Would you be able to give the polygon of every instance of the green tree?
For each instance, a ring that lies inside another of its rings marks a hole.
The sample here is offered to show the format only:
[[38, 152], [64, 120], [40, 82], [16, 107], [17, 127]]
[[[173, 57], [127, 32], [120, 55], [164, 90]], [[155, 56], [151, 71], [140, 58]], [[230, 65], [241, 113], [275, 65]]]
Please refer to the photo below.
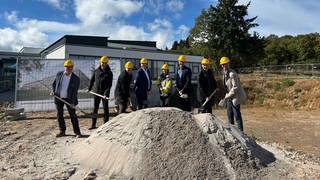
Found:
[[266, 38], [266, 44], [265, 51], [266, 55], [264, 59], [261, 63], [263, 65], [279, 65], [297, 63], [295, 64], [312, 63], [320, 63], [320, 37], [318, 33], [310, 33], [312, 34], [299, 35], [295, 37], [293, 36], [287, 35], [280, 37], [275, 36], [277, 35], [271, 35]]
[[216, 59], [222, 56], [228, 56], [237, 61], [233, 61], [236, 66], [248, 66], [253, 64], [257, 64], [259, 58], [264, 55], [263, 51], [264, 43], [256, 32], [253, 36], [248, 32], [252, 28], [258, 26], [258, 24], [254, 22], [257, 17], [250, 18], [246, 18], [248, 15], [247, 10], [250, 3], [243, 5], [238, 5], [238, 0], [219, 0], [216, 7], [210, 5], [207, 11], [203, 10], [200, 15], [196, 20], [194, 27], [190, 31], [190, 36], [191, 46], [205, 46], [210, 49], [209, 54], [203, 54], [206, 56], [211, 57]]

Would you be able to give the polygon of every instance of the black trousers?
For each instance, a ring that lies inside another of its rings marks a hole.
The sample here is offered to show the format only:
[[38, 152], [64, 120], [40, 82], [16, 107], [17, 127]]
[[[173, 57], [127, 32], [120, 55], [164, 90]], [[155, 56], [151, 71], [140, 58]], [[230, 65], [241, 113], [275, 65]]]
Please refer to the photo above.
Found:
[[148, 107], [147, 100], [147, 91], [144, 95], [144, 93], [136, 93], [137, 107], [138, 111], [140, 109], [146, 108]]
[[126, 108], [127, 110], [128, 104], [128, 100], [124, 100], [120, 102], [119, 105], [119, 110], [118, 114], [125, 113]]
[[191, 112], [191, 100], [190, 95], [189, 97], [185, 99], [180, 97], [179, 96], [180, 107], [183, 111], [187, 111]]
[[161, 107], [169, 107], [170, 99], [170, 95], [166, 96], [160, 96], [161, 103]]
[[[66, 126], [63, 114], [63, 108], [65, 103], [64, 103], [61, 101], [56, 101], [55, 106], [56, 104], [57, 113], [57, 117], [60, 131], [63, 132], [67, 131], [66, 130]], [[76, 109], [71, 108], [70, 106], [66, 105], [67, 109], [69, 113], [73, 128], [74, 133], [77, 134], [81, 134], [80, 131], [78, 120], [75, 110]], [[64, 100], [66, 100], [65, 98]]]
[[[96, 115], [98, 114], [98, 110], [100, 105], [101, 100], [103, 105], [104, 114], [103, 118], [104, 122], [105, 123], [109, 121], [109, 111], [108, 100], [105, 100], [98, 96], [94, 96], [94, 105], [93, 114]], [[95, 117], [93, 118], [92, 119], [92, 126], [96, 126], [97, 118]]]

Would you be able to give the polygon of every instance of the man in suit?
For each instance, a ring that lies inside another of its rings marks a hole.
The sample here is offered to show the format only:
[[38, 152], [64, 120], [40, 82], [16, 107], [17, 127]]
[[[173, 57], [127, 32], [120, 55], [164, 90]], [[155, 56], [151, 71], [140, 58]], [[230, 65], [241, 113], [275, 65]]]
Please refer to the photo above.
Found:
[[206, 58], [204, 58], [201, 62], [201, 66], [202, 68], [199, 74], [198, 79], [198, 86], [199, 92], [201, 99], [201, 104], [202, 104], [206, 101], [208, 102], [202, 107], [201, 108], [201, 112], [204, 113], [212, 113], [213, 99], [214, 98], [209, 99], [211, 95], [217, 87], [217, 84], [215, 78], [213, 74], [212, 69], [209, 68], [209, 60]]
[[178, 91], [179, 97], [180, 108], [185, 111], [191, 111], [191, 98], [193, 89], [191, 82], [192, 71], [191, 70], [189, 67], [185, 66], [186, 58], [184, 55], [180, 55], [178, 59], [179, 67], [176, 74], [176, 87]]
[[[56, 96], [61, 98], [70, 104], [70, 106], [66, 105], [68, 111], [70, 116], [74, 132], [78, 138], [82, 137], [80, 130], [77, 116], [75, 111], [75, 107], [78, 103], [78, 97], [77, 99], [78, 89], [80, 84], [80, 80], [78, 76], [73, 73], [73, 69], [74, 65], [72, 61], [67, 59], [64, 63], [64, 71], [62, 71], [58, 72], [54, 81], [52, 85], [53, 91], [52, 93]], [[60, 131], [56, 136], [56, 137], [60, 137], [65, 136], [66, 127], [65, 122], [63, 115], [63, 108], [65, 103], [60, 100], [56, 97], [54, 100], [56, 106], [57, 112], [57, 117]]]
[[[103, 55], [100, 59], [100, 66], [96, 69], [94, 71], [89, 84], [88, 91], [92, 91], [98, 94], [104, 95], [103, 96], [103, 98], [99, 96], [94, 96], [94, 102], [93, 115], [97, 115], [100, 104], [101, 100], [102, 101], [104, 113], [104, 123], [108, 122], [109, 120], [109, 112], [108, 99], [110, 94], [110, 90], [112, 86], [113, 76], [113, 74], [108, 64], [108, 57], [104, 56]], [[96, 128], [97, 117], [93, 117], [91, 127], [88, 129], [91, 130]]]
[[141, 58], [140, 62], [141, 66], [138, 70], [137, 73], [135, 80], [135, 93], [137, 101], [137, 109], [142, 109], [147, 107], [147, 101], [148, 95], [150, 92], [152, 83], [151, 80], [150, 72], [147, 67], [148, 66], [148, 62], [146, 58]]
[[116, 102], [118, 103], [119, 107], [119, 114], [122, 113], [124, 113], [127, 108], [130, 96], [130, 84], [132, 80], [132, 75], [133, 63], [129, 61], [125, 64], [125, 70], [119, 75], [116, 86], [115, 90], [115, 94]]
[[241, 87], [240, 79], [238, 75], [234, 70], [230, 68], [230, 59], [227, 57], [222, 57], [220, 60], [220, 65], [222, 66], [224, 75], [223, 78], [224, 86], [227, 93], [222, 101], [223, 103], [220, 102], [219, 104], [226, 104], [227, 108], [227, 114], [229, 123], [233, 125], [234, 123], [234, 117], [236, 120], [239, 131], [243, 131], [243, 123], [242, 116], [240, 110], [240, 103], [244, 102], [246, 99], [246, 95], [244, 90], [242, 86]]

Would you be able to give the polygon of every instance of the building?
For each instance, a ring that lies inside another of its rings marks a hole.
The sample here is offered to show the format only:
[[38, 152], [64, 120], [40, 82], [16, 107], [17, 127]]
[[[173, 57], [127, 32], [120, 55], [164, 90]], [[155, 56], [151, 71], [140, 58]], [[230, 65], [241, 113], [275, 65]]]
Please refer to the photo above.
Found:
[[[35, 48], [24, 48], [18, 53], [12, 53], [18, 61], [19, 77], [17, 77], [16, 94], [15, 102], [17, 107], [24, 107], [26, 111], [45, 111], [55, 109], [52, 101], [52, 97], [48, 97], [48, 89], [41, 87], [50, 85], [49, 79], [52, 79], [57, 71], [62, 70], [61, 65], [65, 59], [71, 59], [75, 61], [75, 66], [79, 71], [78, 75], [85, 79], [91, 78], [92, 70], [98, 66], [100, 57], [106, 55], [109, 59], [109, 64], [114, 75], [113, 84], [110, 96], [110, 107], [115, 106], [114, 97], [114, 89], [119, 73], [124, 70], [124, 63], [129, 60], [134, 63], [134, 73], [140, 66], [140, 59], [143, 57], [148, 59], [148, 66], [150, 70], [152, 80], [155, 80], [161, 72], [161, 66], [166, 62], [169, 66], [169, 70], [172, 77], [175, 77], [178, 66], [177, 59], [182, 54], [171, 53], [157, 49], [155, 41], [140, 41], [118, 40], [111, 40], [107, 37], [99, 36], [89, 36], [65, 35], [49, 46], [43, 49]], [[186, 55], [187, 60], [186, 65], [192, 69], [193, 73], [192, 79], [194, 84], [196, 84], [196, 79], [201, 67], [200, 62], [203, 57], [200, 56]], [[79, 106], [82, 108], [91, 108], [93, 103], [91, 96], [86, 93], [86, 81], [81, 81], [81, 87], [78, 92], [79, 98]], [[156, 85], [153, 85], [150, 100], [150, 106], [157, 106], [160, 104], [159, 91]], [[133, 105], [135, 103], [135, 97], [131, 97]]]
[[[160, 68], [164, 63], [168, 63], [170, 71], [172, 75], [176, 73], [177, 65], [177, 59], [181, 54], [170, 53], [157, 49], [155, 41], [139, 41], [117, 40], [111, 40], [107, 37], [97, 36], [86, 36], [70, 35], [66, 35], [61, 38], [40, 52], [41, 58], [46, 59], [79, 59], [94, 60], [98, 59], [102, 56], [106, 55], [109, 59], [120, 60], [122, 65], [128, 60], [132, 61], [137, 69], [140, 65], [139, 64], [139, 60], [143, 57], [147, 58], [149, 62], [150, 62], [148, 66], [152, 73], [152, 78], [154, 79], [158, 76], [161, 71]], [[187, 61], [186, 65], [192, 69], [194, 75], [193, 77], [194, 81], [200, 70], [200, 62], [203, 57], [201, 56], [186, 55]]]

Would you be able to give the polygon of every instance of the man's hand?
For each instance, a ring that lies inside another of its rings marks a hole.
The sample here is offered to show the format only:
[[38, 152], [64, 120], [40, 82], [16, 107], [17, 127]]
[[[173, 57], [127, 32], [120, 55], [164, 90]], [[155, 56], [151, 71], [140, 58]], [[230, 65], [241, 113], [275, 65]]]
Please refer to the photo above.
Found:
[[90, 91], [91, 90], [87, 89], [86, 92], [89, 93]]
[[55, 95], [53, 91], [51, 91], [49, 95], [52, 96], [54, 96]]
[[108, 100], [110, 98], [104, 95], [103, 98], [104, 100]]
[[226, 107], [226, 101], [227, 100], [224, 99], [220, 100], [220, 101], [218, 105], [222, 107]]
[[76, 109], [75, 105], [74, 104], [70, 104], [70, 107], [74, 109]]

